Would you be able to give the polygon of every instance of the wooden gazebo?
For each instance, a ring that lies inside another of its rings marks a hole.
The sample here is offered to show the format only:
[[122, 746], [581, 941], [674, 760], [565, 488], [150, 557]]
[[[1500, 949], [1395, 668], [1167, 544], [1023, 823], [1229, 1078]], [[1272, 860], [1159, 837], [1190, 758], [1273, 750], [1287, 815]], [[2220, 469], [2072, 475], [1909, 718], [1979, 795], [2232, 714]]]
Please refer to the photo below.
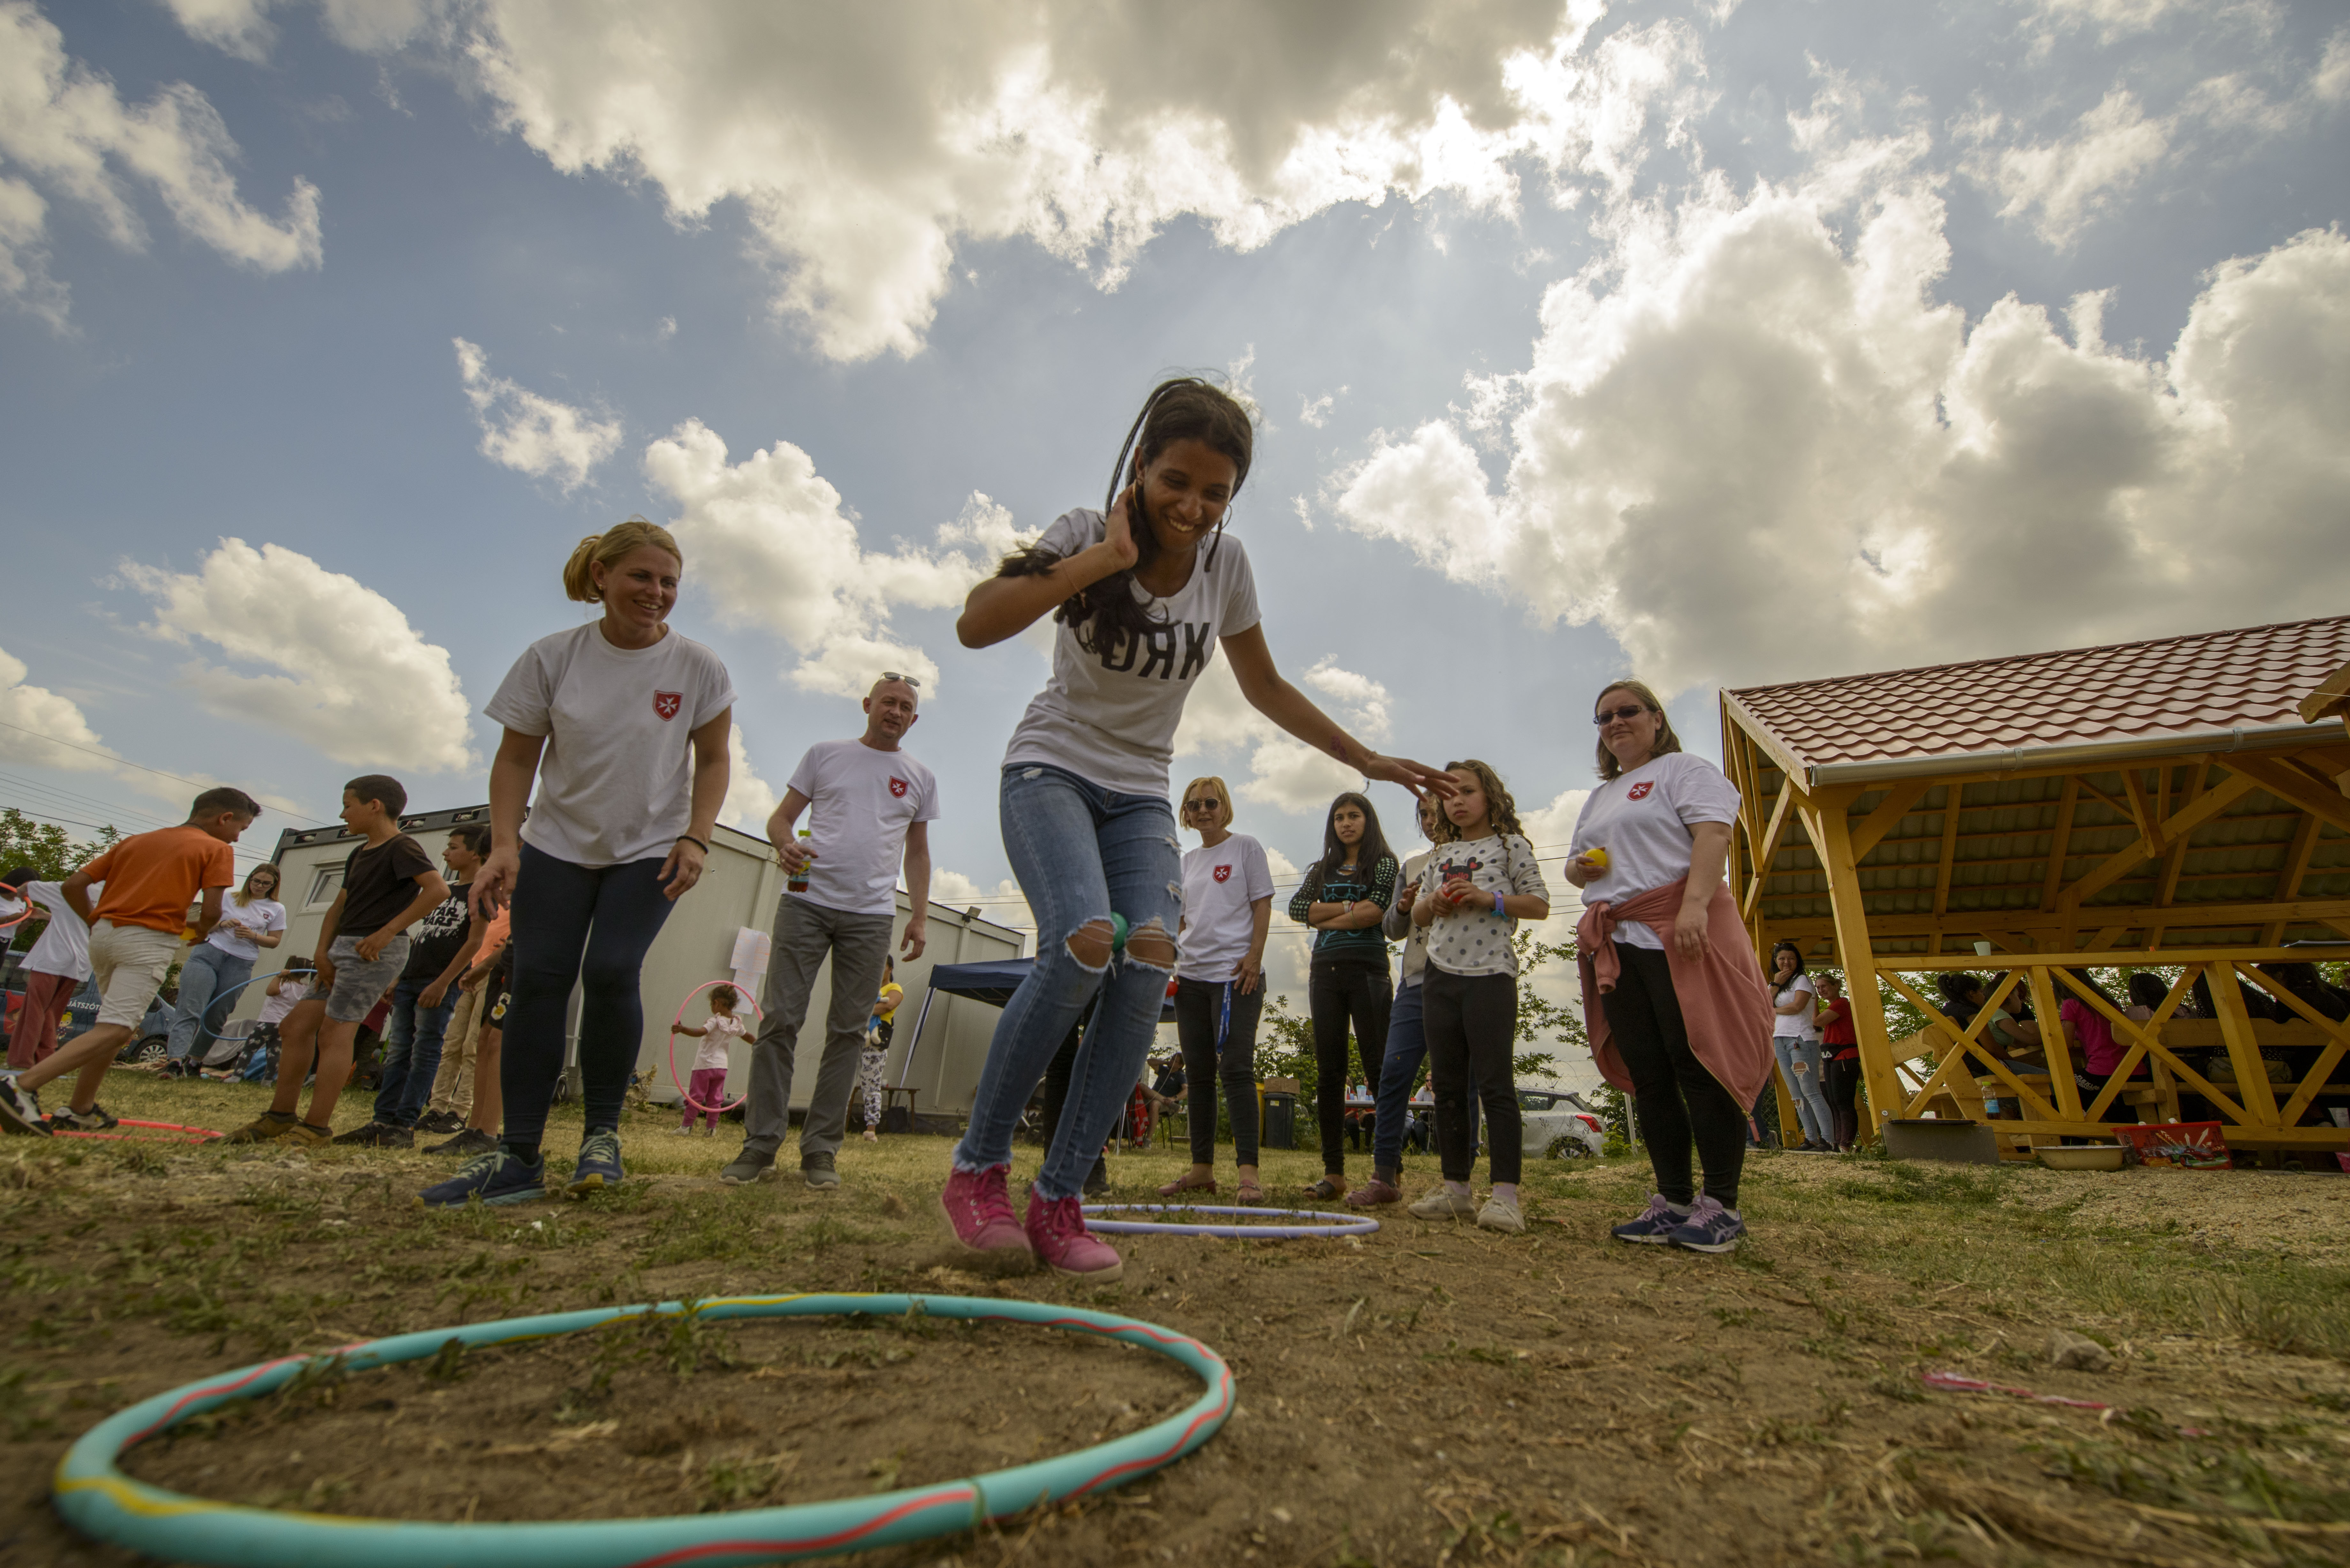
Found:
[[[1978, 1076], [2023, 1106], [2023, 1120], [1994, 1122], [2011, 1156], [2065, 1135], [2109, 1136], [2115, 1123], [2177, 1119], [2182, 1092], [2215, 1106], [2230, 1147], [2276, 1150], [2350, 1147], [2350, 1132], [2325, 1123], [2313, 1102], [2343, 1092], [2350, 1029], [2316, 1012], [2262, 966], [2292, 959], [2344, 958], [2350, 937], [2350, 738], [2318, 694], [2350, 662], [2350, 617], [1722, 692], [1722, 757], [1746, 804], [1732, 857], [1731, 885], [1760, 955], [1783, 937], [1846, 973], [1873, 1116], [1984, 1116]], [[2043, 1021], [2075, 994], [2100, 1009], [2148, 1079], [2113, 1082], [2085, 1104], [2061, 1040], [2050, 1045], [2048, 1071], [2019, 1071], [1984, 1048], [1982, 1018], [1948, 1017], [1931, 977], [1950, 969], [1983, 972], [1997, 1002], [2021, 986]], [[2137, 1024], [2073, 980], [2070, 967], [2174, 965], [2181, 971], [2150, 1022]], [[1878, 988], [1904, 995], [1929, 1024], [1896, 1047]], [[2238, 978], [2282, 1001], [2285, 1023], [2249, 1016]], [[2295, 1082], [2272, 1084], [2263, 1046], [2312, 1063]], [[2216, 1018], [2181, 1016], [2198, 976], [2207, 979]]]

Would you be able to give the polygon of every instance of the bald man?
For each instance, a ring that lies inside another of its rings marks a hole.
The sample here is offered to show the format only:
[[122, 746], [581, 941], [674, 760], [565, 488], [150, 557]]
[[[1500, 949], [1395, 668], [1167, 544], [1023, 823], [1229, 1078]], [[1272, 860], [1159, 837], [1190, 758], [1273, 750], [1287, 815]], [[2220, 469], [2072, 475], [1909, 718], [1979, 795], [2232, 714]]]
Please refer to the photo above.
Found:
[[[766, 829], [789, 877], [806, 887], [782, 894], [775, 923], [760, 1030], [754, 1045], [743, 1147], [719, 1176], [727, 1184], [754, 1183], [770, 1171], [786, 1135], [796, 1046], [816, 975], [828, 954], [833, 964], [825, 1046], [799, 1142], [801, 1170], [807, 1186], [837, 1188], [837, 1156], [845, 1135], [847, 1106], [858, 1078], [865, 1031], [889, 951], [900, 863], [912, 908], [900, 949], [909, 962], [924, 951], [931, 864], [926, 825], [939, 815], [935, 778], [900, 746], [918, 717], [918, 680], [890, 671], [877, 681], [863, 702], [866, 732], [855, 740], [819, 742], [802, 757]], [[806, 841], [794, 836], [800, 815], [813, 807]]]

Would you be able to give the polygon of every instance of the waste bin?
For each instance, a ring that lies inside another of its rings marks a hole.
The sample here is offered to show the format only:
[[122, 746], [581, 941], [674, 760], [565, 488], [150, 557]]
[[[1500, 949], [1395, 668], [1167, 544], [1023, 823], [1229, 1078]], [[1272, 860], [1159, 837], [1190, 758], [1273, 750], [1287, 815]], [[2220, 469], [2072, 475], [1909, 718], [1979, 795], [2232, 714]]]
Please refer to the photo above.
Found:
[[1291, 1149], [1295, 1148], [1296, 1095], [1284, 1091], [1267, 1091], [1263, 1096], [1263, 1118], [1260, 1141], [1263, 1147]]

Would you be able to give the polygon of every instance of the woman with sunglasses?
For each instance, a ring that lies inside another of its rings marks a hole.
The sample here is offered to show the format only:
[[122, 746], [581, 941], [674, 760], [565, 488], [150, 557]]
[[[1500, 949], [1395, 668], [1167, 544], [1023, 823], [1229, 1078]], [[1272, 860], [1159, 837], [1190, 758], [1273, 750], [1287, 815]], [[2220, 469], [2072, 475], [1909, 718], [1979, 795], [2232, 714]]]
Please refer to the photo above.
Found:
[[[1222, 647], [1244, 697], [1274, 724], [1370, 778], [1445, 789], [1424, 764], [1379, 755], [1348, 735], [1277, 672], [1263, 631], [1247, 551], [1222, 528], [1253, 454], [1251, 417], [1232, 396], [1199, 379], [1175, 378], [1154, 389], [1121, 447], [1103, 511], [1070, 511], [972, 591], [957, 628], [962, 643], [975, 649], [1008, 640], [1048, 615], [1054, 621], [1052, 675], [1015, 730], [1004, 759], [999, 805], [1007, 856], [1037, 922], [1038, 957], [1003, 1012], [941, 1203], [958, 1241], [975, 1253], [1037, 1260], [1062, 1273], [1107, 1283], [1122, 1273], [1120, 1255], [1087, 1232], [1078, 1206], [1084, 1177], [1137, 1082], [1176, 963], [1182, 871], [1167, 782], [1175, 732], [1194, 682]], [[1026, 1102], [1071, 1025], [1096, 997], [1099, 1002], [1073, 1065], [1068, 1104], [1031, 1191], [1024, 1223], [1014, 1217], [1007, 1187], [1013, 1134]]]
[[1263, 1000], [1262, 971], [1274, 890], [1267, 855], [1256, 838], [1230, 831], [1234, 813], [1226, 784], [1219, 776], [1195, 778], [1181, 794], [1183, 825], [1200, 836], [1200, 846], [1182, 856], [1183, 904], [1174, 1003], [1188, 1096], [1187, 1111], [1192, 1158], [1191, 1171], [1158, 1189], [1162, 1197], [1217, 1192], [1213, 1165], [1218, 1117], [1217, 1080], [1222, 1080], [1232, 1127], [1237, 1166], [1236, 1200], [1246, 1205], [1263, 1201], [1258, 1168], [1258, 1114], [1254, 1074], [1255, 1042]]
[[173, 1071], [192, 1074], [203, 1053], [197, 1050], [200, 1033], [207, 1041], [217, 1040], [232, 1007], [214, 1008], [213, 1002], [248, 982], [261, 949], [279, 946], [288, 921], [285, 906], [275, 898], [281, 878], [276, 866], [264, 863], [251, 870], [241, 888], [223, 900], [219, 919], [203, 940], [192, 946], [182, 964], [176, 1009], [169, 1033], [168, 1057]]
[[[1643, 1214], [1612, 1231], [1619, 1241], [1727, 1252], [1745, 1231], [1737, 1199], [1746, 1135], [1746, 1114], [1772, 1072], [1773, 1005], [1723, 877], [1741, 795], [1717, 767], [1682, 749], [1660, 704], [1646, 685], [1627, 680], [1607, 686], [1595, 704], [1600, 785], [1588, 795], [1571, 839], [1565, 875], [1583, 893], [1585, 910], [1577, 927], [1585, 1012], [1595, 1057], [1609, 1083], [1634, 1095], [1658, 1187]], [[1704, 1176], [1701, 1197], [1691, 1183], [1692, 1142]]]

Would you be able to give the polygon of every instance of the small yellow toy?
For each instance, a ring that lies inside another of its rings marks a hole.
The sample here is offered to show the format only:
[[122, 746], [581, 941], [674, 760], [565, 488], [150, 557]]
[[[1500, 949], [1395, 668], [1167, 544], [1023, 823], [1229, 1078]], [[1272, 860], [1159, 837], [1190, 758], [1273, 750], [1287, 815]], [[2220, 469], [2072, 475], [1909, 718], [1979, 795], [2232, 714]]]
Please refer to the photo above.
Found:
[[1594, 846], [1582, 852], [1585, 859], [1603, 872], [1607, 869], [1609, 863], [1607, 852], [1604, 846]]

